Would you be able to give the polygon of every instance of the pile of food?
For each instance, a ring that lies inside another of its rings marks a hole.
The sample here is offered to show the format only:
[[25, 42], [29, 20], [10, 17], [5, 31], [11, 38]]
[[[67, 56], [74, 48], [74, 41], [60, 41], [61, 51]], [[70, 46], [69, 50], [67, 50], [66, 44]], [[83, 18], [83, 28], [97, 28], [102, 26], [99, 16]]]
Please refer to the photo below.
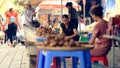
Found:
[[46, 37], [46, 35], [51, 34], [55, 34], [56, 35], [57, 34], [56, 31], [53, 31], [52, 28], [46, 27], [39, 27], [36, 31], [36, 35], [40, 37]]
[[60, 35], [55, 32], [57, 31], [53, 31], [51, 28], [47, 27], [41, 27], [36, 30], [36, 35], [40, 36], [38, 37], [44, 37], [48, 39], [46, 41], [40, 42], [40, 46], [43, 45], [41, 46], [50, 47], [80, 47], [81, 46], [80, 42], [76, 41], [72, 40], [74, 39], [69, 39], [64, 35]]
[[77, 41], [75, 41], [72, 39], [67, 39], [67, 37], [63, 35], [57, 35], [51, 34], [47, 34], [46, 36], [47, 40], [43, 42], [41, 42], [41, 46], [50, 47], [80, 47], [81, 45], [81, 43]]

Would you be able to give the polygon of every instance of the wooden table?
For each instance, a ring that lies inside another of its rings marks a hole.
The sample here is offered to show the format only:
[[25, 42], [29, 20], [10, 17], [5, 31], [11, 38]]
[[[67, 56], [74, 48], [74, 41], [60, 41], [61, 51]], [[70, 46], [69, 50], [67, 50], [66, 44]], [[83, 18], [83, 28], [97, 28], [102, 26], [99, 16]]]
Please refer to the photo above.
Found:
[[90, 44], [86, 45], [85, 44], [81, 45], [81, 47], [47, 47], [38, 45], [37, 48], [41, 50], [65, 50], [63, 51], [72, 50], [84, 50], [93, 49], [93, 45], [88, 45]]
[[[114, 40], [116, 40], [120, 41], [120, 37], [119, 37], [112, 35], [104, 35], [103, 37], [105, 38], [112, 39], [112, 54], [111, 54], [112, 56], [111, 60], [112, 58], [111, 63], [111, 68], [114, 68], [114, 58], [115, 54], [114, 56], [115, 52]], [[119, 44], [119, 46], [120, 46], [120, 45]]]

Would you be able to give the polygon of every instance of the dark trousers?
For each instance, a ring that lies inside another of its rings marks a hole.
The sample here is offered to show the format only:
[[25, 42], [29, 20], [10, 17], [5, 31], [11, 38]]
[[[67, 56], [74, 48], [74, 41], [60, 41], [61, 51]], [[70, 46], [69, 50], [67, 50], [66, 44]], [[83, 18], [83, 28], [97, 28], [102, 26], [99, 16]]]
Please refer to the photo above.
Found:
[[77, 30], [78, 26], [78, 19], [72, 19], [71, 18], [70, 23], [74, 23], [73, 24]]
[[5, 44], [7, 40], [8, 41], [9, 38], [10, 40], [10, 41], [12, 44], [15, 39], [16, 41], [16, 38], [17, 26], [15, 23], [12, 23], [8, 25], [8, 28], [5, 32], [5, 38], [4, 42]]
[[4, 42], [5, 44], [8, 40], [9, 38], [10, 40], [10, 41], [13, 45], [13, 41], [16, 40], [16, 35], [7, 35], [6, 33]]

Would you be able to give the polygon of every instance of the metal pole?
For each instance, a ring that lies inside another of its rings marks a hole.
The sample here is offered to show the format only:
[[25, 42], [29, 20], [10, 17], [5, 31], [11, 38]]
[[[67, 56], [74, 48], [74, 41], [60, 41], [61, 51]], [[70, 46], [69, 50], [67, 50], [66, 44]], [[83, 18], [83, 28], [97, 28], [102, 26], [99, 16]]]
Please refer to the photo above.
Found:
[[84, 24], [86, 24], [85, 17], [85, 12], [86, 14], [85, 7], [86, 5], [84, 3], [83, 7], [84, 19]]
[[115, 54], [114, 50], [115, 52], [114, 41], [112, 38], [112, 52], [111, 56], [112, 54], [111, 63], [111, 68], [114, 68], [114, 54]]
[[62, 4], [63, 0], [61, 0], [61, 21], [62, 21], [63, 9]]
[[80, 9], [79, 8], [79, 4], [80, 0], [78, 0], [78, 12]]
[[78, 23], [79, 27], [79, 29], [78, 27], [80, 33], [81, 31], [81, 27], [80, 16], [78, 16], [78, 20], [79, 24]]
[[61, 17], [63, 14], [63, 9], [62, 4], [63, 0], [61, 0]]
[[[80, 22], [80, 16], [78, 15], [78, 22], [80, 23], [78, 24], [79, 25], [79, 28], [78, 29], [79, 29], [79, 32], [81, 32], [81, 22]], [[79, 9], [79, 3], [81, 0], [78, 0], [78, 12], [81, 10]], [[79, 14], [79, 13], [78, 14]]]

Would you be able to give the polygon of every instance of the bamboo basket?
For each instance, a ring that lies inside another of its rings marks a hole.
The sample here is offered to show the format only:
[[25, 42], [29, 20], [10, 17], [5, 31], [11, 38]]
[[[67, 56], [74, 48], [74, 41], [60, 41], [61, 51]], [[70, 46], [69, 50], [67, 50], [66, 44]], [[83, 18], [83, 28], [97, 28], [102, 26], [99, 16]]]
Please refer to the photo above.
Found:
[[32, 29], [28, 27], [24, 27], [25, 37], [25, 42], [27, 46], [26, 48], [27, 50], [27, 54], [30, 55], [37, 55], [37, 48], [34, 43], [36, 42], [36, 38], [38, 38], [35, 33], [35, 29]]

